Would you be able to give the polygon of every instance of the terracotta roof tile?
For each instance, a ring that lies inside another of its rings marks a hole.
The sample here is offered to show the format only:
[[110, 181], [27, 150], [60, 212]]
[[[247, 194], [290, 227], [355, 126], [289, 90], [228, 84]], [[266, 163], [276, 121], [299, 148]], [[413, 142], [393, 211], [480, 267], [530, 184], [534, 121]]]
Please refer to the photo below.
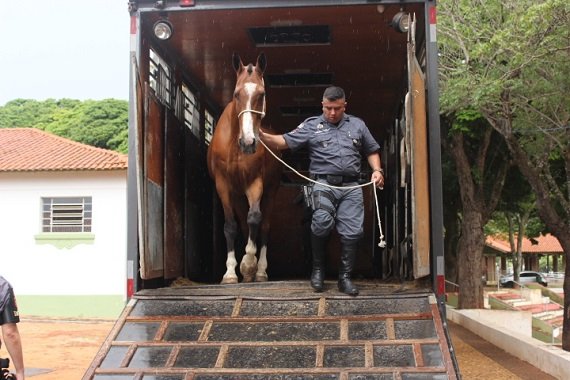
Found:
[[[556, 237], [550, 234], [545, 234], [532, 239], [524, 238], [522, 244], [522, 253], [562, 253], [563, 251], [561, 245]], [[496, 236], [488, 236], [486, 239], [486, 245], [504, 253], [510, 253], [510, 245], [508, 241]]]
[[33, 171], [57, 171], [80, 170], [118, 170], [127, 168], [127, 155], [112, 151], [99, 148], [76, 142], [33, 128], [0, 128], [0, 172]]

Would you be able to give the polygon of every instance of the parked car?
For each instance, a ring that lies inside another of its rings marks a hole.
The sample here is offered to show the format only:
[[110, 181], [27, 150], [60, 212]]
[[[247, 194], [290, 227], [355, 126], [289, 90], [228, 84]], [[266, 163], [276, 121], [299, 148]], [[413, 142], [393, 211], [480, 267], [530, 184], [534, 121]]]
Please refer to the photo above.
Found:
[[[531, 271], [521, 271], [519, 275], [519, 279], [518, 283], [524, 285], [532, 283], [537, 283], [543, 286], [548, 286], [548, 282], [545, 276], [539, 272]], [[503, 287], [512, 288], [514, 285], [514, 273], [509, 275], [505, 275], [500, 278], [500, 285]]]

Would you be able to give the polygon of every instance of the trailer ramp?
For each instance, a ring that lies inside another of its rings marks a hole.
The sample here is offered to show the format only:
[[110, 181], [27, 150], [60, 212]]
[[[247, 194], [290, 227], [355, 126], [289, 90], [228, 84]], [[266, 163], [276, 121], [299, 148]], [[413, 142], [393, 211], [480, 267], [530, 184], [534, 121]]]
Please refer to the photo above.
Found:
[[336, 283], [326, 283], [330, 290], [314, 294], [306, 282], [271, 282], [263, 284], [247, 284], [154, 289], [139, 292], [130, 301], [85, 375], [84, 380], [136, 379], [145, 380], [228, 380], [233, 379], [256, 380], [266, 379], [359, 380], [398, 380], [457, 379], [454, 361], [434, 296], [428, 292], [406, 291], [394, 292], [394, 287], [360, 283], [361, 295], [349, 298], [336, 290]]

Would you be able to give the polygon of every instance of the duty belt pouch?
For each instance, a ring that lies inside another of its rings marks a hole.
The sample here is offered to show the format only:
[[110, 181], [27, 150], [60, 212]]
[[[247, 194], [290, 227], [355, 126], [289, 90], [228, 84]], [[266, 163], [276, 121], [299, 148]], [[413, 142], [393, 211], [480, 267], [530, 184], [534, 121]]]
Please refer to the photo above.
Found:
[[327, 182], [335, 186], [342, 185], [343, 181], [343, 176], [341, 175], [326, 175], [326, 178]]
[[321, 209], [326, 211], [334, 217], [336, 217], [336, 201], [333, 196], [325, 192], [320, 190], [312, 191], [313, 207], [313, 211]]
[[313, 196], [312, 198], [313, 186], [311, 185], [304, 185], [303, 188], [303, 196], [305, 204], [306, 207], [309, 208], [314, 209], [313, 204]]

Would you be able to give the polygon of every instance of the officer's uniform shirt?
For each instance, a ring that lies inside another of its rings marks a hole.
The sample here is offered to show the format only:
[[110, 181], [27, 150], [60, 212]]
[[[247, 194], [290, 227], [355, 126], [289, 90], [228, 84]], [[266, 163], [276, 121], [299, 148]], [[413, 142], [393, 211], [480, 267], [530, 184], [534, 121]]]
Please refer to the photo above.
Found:
[[361, 169], [361, 153], [367, 156], [380, 150], [380, 146], [372, 136], [362, 119], [345, 113], [338, 125], [331, 124], [324, 119], [324, 115], [308, 118], [295, 129], [283, 135], [289, 149], [296, 150], [306, 146], [309, 150], [310, 158], [310, 172], [314, 175], [328, 174], [350, 176], [359, 176]]
[[13, 290], [9, 282], [0, 275], [0, 325], [7, 323], [17, 323], [20, 321], [19, 314]]
[[6, 280], [1, 276], [0, 277], [0, 311], [2, 311], [7, 304], [9, 300], [9, 298], [10, 292], [12, 288], [9, 282]]

